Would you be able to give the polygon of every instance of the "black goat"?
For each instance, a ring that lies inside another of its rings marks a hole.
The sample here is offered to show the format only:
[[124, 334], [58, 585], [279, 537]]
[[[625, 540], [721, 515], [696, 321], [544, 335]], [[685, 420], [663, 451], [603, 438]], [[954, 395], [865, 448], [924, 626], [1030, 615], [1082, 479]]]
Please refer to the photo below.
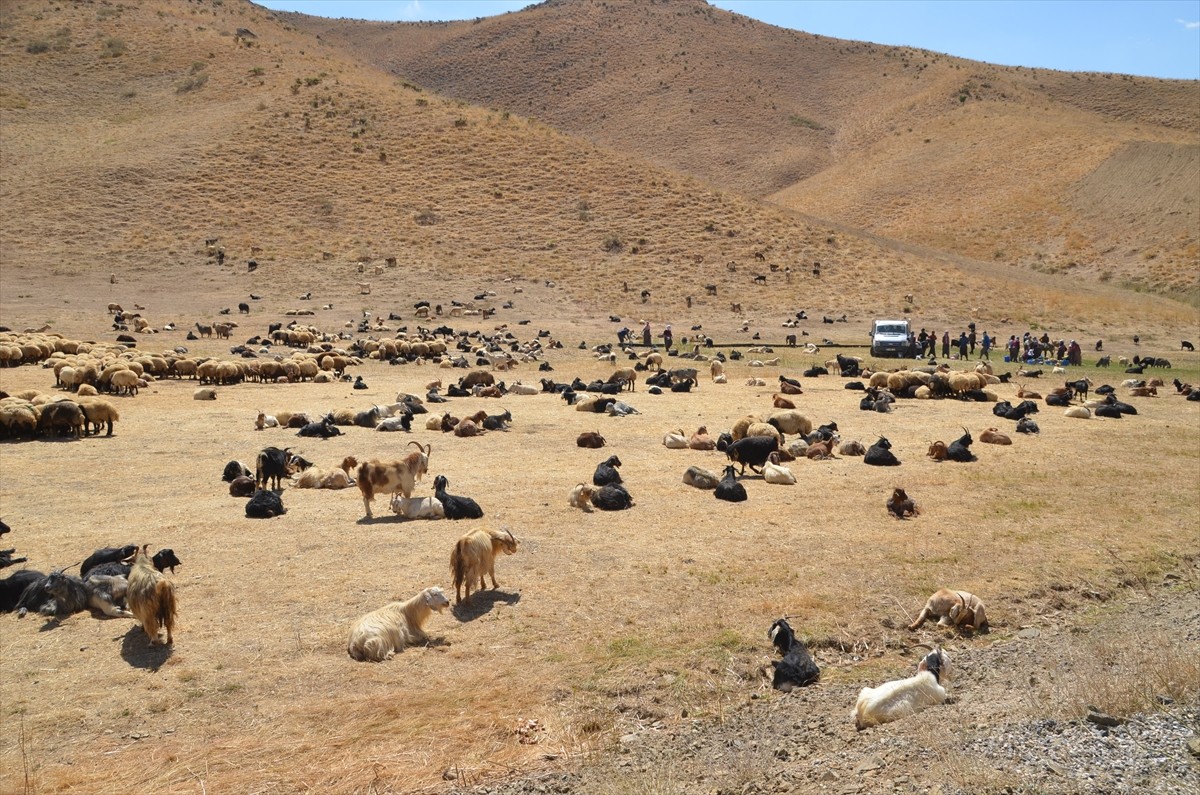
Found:
[[448, 485], [448, 479], [443, 475], [438, 475], [434, 480], [433, 486], [436, 498], [444, 507], [445, 519], [475, 519], [482, 518], [484, 514], [477, 502], [472, 498], [447, 494], [445, 490]]
[[244, 464], [236, 460], [232, 460], [226, 464], [223, 472], [222, 479], [225, 482], [231, 482], [236, 478], [240, 476], [249, 476], [252, 474], [249, 468]]
[[486, 416], [482, 423], [485, 430], [507, 430], [512, 420], [511, 413], [506, 409], [502, 414]]
[[880, 437], [879, 440], [868, 449], [864, 457], [864, 463], [873, 466], [897, 466], [901, 463], [891, 451], [891, 443], [884, 437]]
[[593, 484], [598, 487], [601, 487], [612, 484], [621, 484], [623, 481], [617, 469], [623, 464], [615, 454], [597, 466], [593, 476]]
[[971, 433], [964, 427], [964, 435], [956, 440], [950, 443], [947, 448], [947, 456], [950, 460], [958, 462], [971, 462], [977, 460], [976, 456], [969, 449], [973, 441]]
[[138, 549], [137, 545], [128, 545], [118, 548], [109, 547], [97, 549], [83, 561], [80, 567], [80, 576], [86, 579], [92, 570], [103, 564], [120, 562], [132, 558]]
[[592, 496], [591, 501], [593, 505], [601, 510], [608, 511], [626, 510], [634, 505], [631, 495], [620, 483], [610, 483], [595, 491]]
[[273, 492], [264, 489], [255, 493], [246, 504], [245, 513], [248, 518], [272, 518], [286, 513], [280, 497]]
[[828, 370], [822, 366], [813, 366], [803, 372], [801, 376], [808, 378], [815, 378], [822, 375], [828, 375]]
[[1040, 429], [1035, 421], [1027, 417], [1022, 417], [1017, 421], [1016, 432], [1026, 434], [1040, 434]]
[[28, 586], [45, 578], [45, 574], [32, 570], [19, 570], [4, 579], [0, 579], [0, 612], [10, 612], [16, 609], [21, 596]]
[[355, 414], [353, 422], [355, 426], [373, 429], [378, 423], [380, 419], [380, 408], [376, 405], [369, 409]]
[[17, 606], [18, 616], [23, 617], [28, 611], [35, 611], [47, 616], [65, 616], [83, 611], [89, 606], [115, 617], [127, 617], [132, 614], [116, 604], [126, 595], [127, 583], [123, 577], [94, 576], [87, 581], [58, 569], [45, 577], [30, 583], [22, 593]]
[[695, 380], [689, 377], [677, 383], [670, 384], [670, 391], [680, 393], [690, 392], [692, 388], [696, 383]]
[[[736, 480], [733, 466], [729, 465], [725, 468], [723, 477], [716, 487], [714, 495], [717, 499], [733, 502], [739, 502], [747, 500], [747, 493], [743, 485]], [[750, 437], [754, 438], [772, 438], [770, 437]]]
[[1105, 384], [1098, 387], [1093, 391], [1099, 395], [1107, 395], [1115, 393], [1115, 388], [1110, 385]]
[[1087, 400], [1089, 390], [1091, 383], [1089, 379], [1084, 378], [1073, 381], [1069, 381], [1065, 382], [1065, 386], [1076, 394], [1080, 396], [1080, 399]]
[[269, 481], [273, 483], [273, 489], [281, 489], [281, 480], [291, 475], [289, 464], [291, 457], [290, 448], [281, 449], [273, 446], [264, 449], [259, 453], [256, 464], [255, 482], [259, 489], [265, 489]]
[[1070, 406], [1074, 393], [1070, 388], [1066, 388], [1062, 393], [1050, 393], [1046, 395], [1045, 400], [1048, 405], [1062, 407], [1066, 407]]
[[726, 452], [730, 446], [734, 441], [731, 434], [728, 432], [723, 432], [718, 435], [716, 446], [716, 450], [720, 452]]
[[820, 670], [811, 657], [805, 645], [796, 639], [793, 630], [783, 617], [774, 622], [768, 631], [767, 635], [784, 659], [771, 662], [775, 669], [772, 684], [774, 688], [788, 693], [795, 687], [802, 687], [815, 683], [820, 678]]
[[1105, 418], [1118, 419], [1122, 419], [1122, 413], [1116, 406], [1105, 404], [1094, 407], [1093, 412], [1096, 417], [1101, 417]]
[[741, 464], [740, 474], [744, 475], [747, 465], [756, 473], [760, 473], [771, 453], [778, 449], [778, 439], [774, 436], [748, 436], [731, 443], [725, 451], [729, 459], [733, 462]]
[[309, 423], [304, 426], [298, 431], [297, 435], [303, 437], [326, 439], [335, 436], [342, 435], [340, 429], [335, 425], [333, 414], [329, 413], [319, 421]]
[[[112, 561], [95, 566], [82, 575], [85, 581], [94, 576], [119, 576], [128, 578], [132, 568], [132, 562]], [[173, 574], [175, 567], [182, 564], [172, 549], [164, 548], [155, 553], [152, 558], [153, 565], [157, 571], [162, 572], [169, 568]]]

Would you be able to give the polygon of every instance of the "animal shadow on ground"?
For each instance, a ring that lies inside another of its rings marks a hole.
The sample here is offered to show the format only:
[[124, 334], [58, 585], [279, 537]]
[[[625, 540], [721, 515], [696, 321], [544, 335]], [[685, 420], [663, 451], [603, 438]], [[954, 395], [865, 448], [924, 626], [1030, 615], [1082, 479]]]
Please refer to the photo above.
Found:
[[370, 517], [364, 516], [357, 520], [355, 524], [368, 526], [378, 524], [399, 524], [417, 521], [421, 520], [408, 519], [399, 515], [377, 515]]
[[137, 625], [133, 625], [122, 638], [121, 655], [124, 660], [133, 667], [151, 671], [157, 671], [173, 653], [173, 646], [157, 645], [151, 646], [143, 629]]
[[450, 612], [462, 623], [470, 622], [490, 612], [497, 603], [513, 605], [520, 601], [521, 597], [520, 592], [508, 593], [496, 590], [486, 590], [472, 593], [471, 598], [454, 606]]

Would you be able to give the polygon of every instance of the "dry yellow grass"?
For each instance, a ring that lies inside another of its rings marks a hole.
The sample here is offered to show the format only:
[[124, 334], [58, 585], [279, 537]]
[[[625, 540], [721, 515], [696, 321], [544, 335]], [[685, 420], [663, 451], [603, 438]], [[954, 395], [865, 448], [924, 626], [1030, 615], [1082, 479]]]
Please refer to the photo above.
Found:
[[[848, 438], [888, 435], [905, 464], [882, 472], [853, 459], [792, 464], [803, 485], [785, 489], [749, 479], [750, 503], [733, 507], [683, 485], [679, 475], [692, 462], [719, 470], [722, 454], [664, 450], [659, 437], [674, 426], [724, 428], [743, 413], [768, 411], [771, 390], [739, 385], [747, 375], [775, 375], [734, 363], [729, 385], [703, 384], [692, 395], [630, 396], [644, 415], [620, 420], [576, 412], [550, 396], [507, 398], [515, 428], [469, 441], [423, 431], [399, 438], [357, 428], [329, 442], [303, 441], [299, 449], [326, 467], [348, 455], [391, 456], [410, 438], [433, 443], [432, 473], [448, 473], [456, 492], [476, 496], [493, 524], [512, 527], [522, 550], [497, 566], [503, 593], [485, 598], [467, 621], [436, 615], [429, 625], [437, 644], [380, 665], [354, 664], [345, 654], [346, 633], [354, 617], [431, 584], [448, 585], [447, 560], [463, 523], [363, 522], [358, 492], [284, 491], [287, 516], [266, 522], [247, 520], [218, 475], [229, 458], [249, 460], [262, 445], [300, 443], [289, 431], [253, 431], [254, 410], [360, 408], [422, 386], [435, 371], [374, 365], [360, 368], [372, 389], [354, 393], [345, 385], [241, 385], [223, 390], [214, 404], [193, 403], [189, 383], [164, 382], [121, 404], [122, 420], [113, 439], [4, 445], [1, 497], [13, 544], [41, 568], [78, 561], [94, 546], [134, 542], [173, 547], [185, 562], [177, 577], [181, 622], [172, 654], [148, 654], [142, 634], [127, 621], [75, 616], [57, 625], [8, 617], [3, 644], [5, 730], [0, 748], [5, 788], [18, 787], [27, 764], [39, 791], [194, 790], [287, 791], [413, 791], [435, 786], [447, 769], [473, 782], [539, 763], [543, 753], [571, 756], [605, 746], [623, 723], [610, 705], [632, 691], [695, 716], [714, 716], [741, 700], [767, 650], [760, 634], [773, 617], [788, 612], [809, 636], [882, 649], [897, 632], [879, 627], [881, 614], [900, 624], [932, 588], [948, 583], [987, 595], [999, 639], [1007, 636], [1047, 603], [1033, 595], [1051, 582], [1107, 589], [1113, 554], [1148, 574], [1195, 552], [1196, 489], [1162, 489], [1152, 501], [1101, 497], [1094, 484], [1197, 482], [1198, 407], [1175, 398], [1139, 401], [1140, 417], [1120, 423], [1081, 423], [1044, 411], [1041, 437], [981, 451], [976, 465], [934, 464], [922, 456], [928, 440], [994, 424], [986, 405], [908, 402], [888, 417], [862, 412], [837, 380], [811, 382], [799, 404], [820, 422], [836, 418]], [[618, 453], [637, 507], [622, 514], [581, 514], [566, 507], [567, 491], [609, 453]], [[886, 516], [882, 502], [895, 484], [903, 484], [924, 511], [918, 520], [897, 523]], [[49, 388], [50, 371], [27, 367], [0, 373], [2, 389]], [[608, 369], [571, 350], [553, 358], [557, 374], [603, 375]], [[604, 451], [579, 450], [572, 442], [578, 431], [598, 429], [610, 440]], [[1104, 501], [1104, 517], [1084, 520], [1073, 494]], [[514, 730], [529, 718], [540, 722], [539, 744], [524, 745]], [[827, 670], [827, 682], [858, 681], [864, 672], [840, 667]], [[451, 403], [456, 413], [498, 406], [493, 400]], [[794, 374], [808, 358], [789, 354], [782, 369]]]

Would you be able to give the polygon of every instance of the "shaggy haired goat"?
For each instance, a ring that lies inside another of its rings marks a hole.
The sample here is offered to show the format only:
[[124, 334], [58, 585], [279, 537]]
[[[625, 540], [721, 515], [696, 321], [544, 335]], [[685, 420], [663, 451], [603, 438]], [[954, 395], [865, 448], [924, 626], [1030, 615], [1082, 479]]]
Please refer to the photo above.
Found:
[[463, 599], [462, 590], [465, 584], [466, 594], [465, 598], [469, 600], [473, 583], [478, 579], [480, 592], [485, 588], [485, 575], [490, 576], [493, 590], [499, 587], [494, 574], [495, 557], [499, 554], [511, 555], [517, 551], [518, 543], [509, 530], [502, 531], [482, 528], [467, 533], [457, 541], [451, 555], [450, 566], [456, 591], [456, 603], [461, 603]]
[[921, 513], [913, 501], [909, 498], [904, 489], [897, 487], [889, 499], [886, 504], [888, 511], [894, 516], [899, 519], [904, 519], [907, 515], [916, 516]]
[[403, 459], [387, 462], [376, 459], [364, 462], [358, 468], [357, 484], [362, 494], [367, 518], [372, 518], [371, 503], [376, 493], [401, 493], [406, 498], [411, 498], [415, 483], [421, 480], [427, 472], [429, 459], [431, 452], [431, 442], [422, 447], [418, 442], [413, 441], [408, 444], [417, 447], [417, 451], [408, 453]]
[[142, 626], [152, 646], [157, 643], [160, 626], [167, 631], [166, 645], [172, 644], [176, 612], [176, 601], [173, 583], [153, 567], [147, 545], [137, 552], [128, 580], [127, 600], [129, 609]]
[[930, 706], [944, 703], [948, 694], [940, 682], [942, 676], [949, 674], [949, 657], [940, 647], [934, 649], [921, 660], [915, 675], [906, 679], [887, 682], [875, 688], [865, 687], [860, 691], [854, 713], [856, 728], [861, 730], [905, 717]]
[[939, 626], [950, 627], [969, 626], [978, 631], [987, 631], [988, 625], [984, 605], [979, 598], [970, 593], [942, 588], [931, 595], [917, 618], [908, 628], [914, 631], [930, 619], [937, 618]]
[[359, 618], [351, 628], [347, 650], [350, 657], [358, 661], [381, 662], [392, 658], [395, 653], [410, 645], [427, 640], [423, 627], [433, 611], [442, 612], [450, 603], [441, 588], [436, 586], [425, 589], [405, 602], [392, 602]]

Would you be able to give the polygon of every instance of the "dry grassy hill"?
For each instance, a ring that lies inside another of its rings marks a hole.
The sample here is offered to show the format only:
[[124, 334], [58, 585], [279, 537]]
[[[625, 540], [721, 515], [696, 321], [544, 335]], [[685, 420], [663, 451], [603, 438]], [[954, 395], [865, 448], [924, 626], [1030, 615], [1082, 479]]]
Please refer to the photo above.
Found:
[[540, 118], [554, 127], [702, 178], [718, 186], [897, 239], [1031, 269], [1197, 295], [1197, 263], [1200, 259], [1200, 82], [995, 66], [911, 48], [846, 41], [778, 28], [692, 0], [676, 2], [551, 0], [517, 13], [458, 23], [379, 23], [286, 16], [293, 24], [413, 82], [466, 101]]

